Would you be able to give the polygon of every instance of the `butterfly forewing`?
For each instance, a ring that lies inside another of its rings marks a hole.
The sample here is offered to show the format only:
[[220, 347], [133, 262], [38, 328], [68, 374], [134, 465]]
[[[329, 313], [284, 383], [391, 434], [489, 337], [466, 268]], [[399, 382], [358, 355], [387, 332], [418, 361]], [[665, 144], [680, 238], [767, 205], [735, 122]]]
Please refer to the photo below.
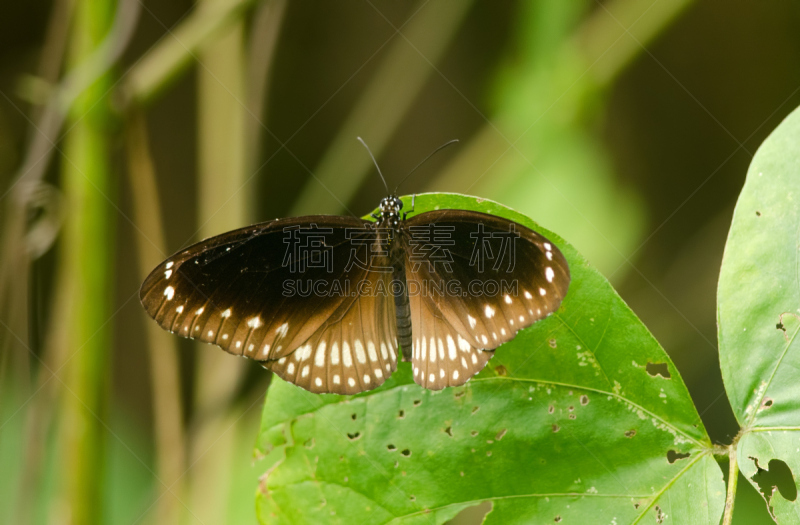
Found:
[[[483, 367], [498, 346], [514, 338], [518, 330], [525, 328], [556, 310], [566, 293], [570, 280], [567, 262], [561, 253], [547, 238], [519, 224], [500, 217], [464, 210], [439, 210], [414, 216], [403, 223], [406, 260], [406, 277], [409, 287], [413, 331], [412, 360], [416, 383], [434, 389], [462, 384]], [[432, 343], [437, 352], [431, 354]]]

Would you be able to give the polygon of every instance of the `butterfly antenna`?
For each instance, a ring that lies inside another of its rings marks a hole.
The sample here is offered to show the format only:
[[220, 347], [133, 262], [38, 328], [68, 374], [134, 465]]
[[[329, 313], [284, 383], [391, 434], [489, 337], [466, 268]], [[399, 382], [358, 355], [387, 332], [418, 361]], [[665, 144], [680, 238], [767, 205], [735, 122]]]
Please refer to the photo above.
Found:
[[397, 190], [403, 182], [421, 166], [433, 156], [440, 151], [448, 146], [460, 141], [458, 139], [454, 139], [445, 143], [438, 147], [433, 151], [426, 157], [404, 177], [397, 186], [395, 190], [395, 195], [397, 192]]
[[388, 196], [390, 194], [388, 186], [385, 179], [382, 174], [377, 162], [373, 154], [368, 146], [365, 142], [361, 137], [357, 137], [357, 140], [365, 147], [373, 161], [374, 164], [380, 177], [383, 182]]

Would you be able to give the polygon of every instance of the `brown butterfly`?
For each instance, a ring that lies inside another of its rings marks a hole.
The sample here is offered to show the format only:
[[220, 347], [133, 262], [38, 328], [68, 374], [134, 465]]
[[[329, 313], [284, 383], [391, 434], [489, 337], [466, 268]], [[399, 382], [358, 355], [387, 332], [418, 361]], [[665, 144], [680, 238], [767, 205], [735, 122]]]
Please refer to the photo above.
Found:
[[374, 221], [342, 216], [311, 216], [273, 220], [211, 237], [171, 256], [151, 272], [140, 289], [140, 299], [148, 314], [171, 333], [217, 345], [232, 354], [252, 358], [285, 380], [315, 393], [353, 394], [379, 387], [397, 368], [398, 348], [404, 361], [411, 361], [415, 383], [432, 390], [463, 384], [484, 367], [498, 346], [513, 339], [517, 332], [557, 310], [568, 289], [570, 278], [567, 262], [557, 247], [537, 232], [505, 218], [468, 210], [435, 210], [407, 217], [413, 210], [401, 214], [403, 203], [394, 193], [382, 200]]

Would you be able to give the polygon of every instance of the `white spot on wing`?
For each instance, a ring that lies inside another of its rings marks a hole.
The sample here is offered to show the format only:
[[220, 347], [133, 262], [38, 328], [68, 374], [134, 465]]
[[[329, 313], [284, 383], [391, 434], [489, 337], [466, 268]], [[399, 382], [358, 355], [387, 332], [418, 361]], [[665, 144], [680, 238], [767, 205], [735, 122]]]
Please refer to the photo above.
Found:
[[168, 279], [172, 276], [170, 275], [174, 272], [171, 270], [166, 270], [165, 273], [165, 278]]
[[247, 323], [248, 326], [254, 329], [258, 328], [261, 324], [260, 319], [257, 315], [256, 317], [251, 318]]
[[553, 256], [552, 257], [552, 252], [547, 251], [545, 254], [547, 259], [550, 260], [552, 260]]
[[291, 361], [287, 367], [287, 373], [289, 374], [293, 374], [294, 372], [295, 367], [294, 363], [291, 363]]
[[182, 313], [184, 310], [184, 306], [182, 305], [176, 308], [177, 313]]
[[554, 272], [552, 268], [550, 267], [546, 267], [545, 270], [545, 275], [548, 282], [552, 282], [554, 277]]
[[504, 298], [506, 304], [510, 304], [512, 303], [512, 299], [511, 299], [510, 295], [506, 294]]
[[337, 374], [336, 373], [333, 377], [333, 383], [337, 385], [340, 384], [340, 376]]
[[332, 344], [331, 351], [331, 357], [330, 357], [332, 366], [333, 365], [338, 365], [339, 363], [339, 353], [338, 342], [334, 341]]
[[303, 378], [307, 377], [310, 369], [311, 368], [307, 365], [303, 367], [301, 374]]
[[459, 376], [459, 374], [458, 370], [454, 370], [452, 376], [453, 380], [457, 380]]
[[541, 296], [545, 296], [546, 294], [546, 290], [543, 288], [539, 288], [539, 292]]
[[314, 364], [318, 367], [324, 366], [325, 356], [326, 342], [321, 340], [316, 351]]
[[164, 291], [164, 295], [167, 296], [167, 300], [172, 300], [172, 299], [174, 295], [174, 288], [171, 286], [167, 286]]
[[485, 307], [484, 311], [485, 315], [487, 318], [491, 318], [494, 316], [495, 312], [494, 308], [487, 304]]
[[276, 333], [280, 334], [281, 337], [285, 337], [288, 331], [288, 323], [284, 323], [276, 329]]
[[348, 384], [350, 387], [354, 387], [355, 386], [355, 382], [354, 378], [350, 377], [352, 378], [348, 378]]
[[321, 378], [317, 377], [315, 380], [315, 383], [317, 387], [321, 387], [322, 383], [322, 382]]
[[485, 335], [481, 335], [481, 339], [484, 345], [488, 344], [488, 339], [486, 335], [484, 334]]
[[366, 357], [363, 346], [360, 340], [356, 339], [354, 342], [354, 348], [358, 362], [362, 364], [366, 363]]
[[552, 249], [552, 245], [551, 247], [550, 243], [545, 242], [543, 245], [547, 251], [551, 251]]
[[172, 268], [174, 264], [174, 262], [173, 261], [169, 261], [168, 263], [167, 261], [165, 268], [168, 269]]
[[457, 354], [455, 342], [449, 333], [446, 337], [448, 350], [448, 355], [451, 360], [456, 360]]
[[376, 349], [375, 345], [374, 345], [373, 341], [369, 340], [367, 344], [368, 355], [371, 362], [377, 362], [378, 360]]
[[221, 317], [225, 318], [229, 318], [230, 317], [232, 313], [231, 308], [227, 308], [221, 315]]
[[343, 363], [345, 367], [352, 367], [352, 358], [349, 345], [347, 341], [343, 341], [342, 353]]
[[471, 328], [475, 328], [477, 320], [470, 315], [468, 315], [468, 320]]
[[196, 315], [200, 315], [204, 312], [204, 308], [203, 307], [199, 308], [196, 312]]
[[364, 382], [365, 384], [369, 384], [371, 381], [371, 377], [367, 374], [366, 373], [363, 377]]
[[526, 290], [525, 292], [524, 290], [524, 295], [526, 299], [532, 299], [533, 296]]

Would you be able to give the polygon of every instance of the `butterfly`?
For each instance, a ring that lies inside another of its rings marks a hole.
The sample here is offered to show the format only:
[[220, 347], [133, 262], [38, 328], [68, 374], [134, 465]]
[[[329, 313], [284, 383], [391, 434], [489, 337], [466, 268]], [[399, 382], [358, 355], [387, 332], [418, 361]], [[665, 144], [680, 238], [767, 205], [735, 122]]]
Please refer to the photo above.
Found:
[[390, 193], [369, 220], [354, 217], [321, 215], [278, 219], [223, 233], [175, 253], [154, 269], [141, 285], [140, 299], [147, 313], [169, 332], [219, 346], [231, 354], [252, 358], [285, 380], [314, 393], [353, 394], [377, 388], [397, 369], [398, 357], [411, 363], [415, 383], [432, 390], [461, 385], [482, 370], [499, 346], [513, 339], [518, 331], [555, 312], [567, 292], [570, 280], [568, 262], [556, 246], [544, 236], [511, 220], [475, 211], [442, 209], [413, 215], [415, 195], [408, 213], [399, 197]]

